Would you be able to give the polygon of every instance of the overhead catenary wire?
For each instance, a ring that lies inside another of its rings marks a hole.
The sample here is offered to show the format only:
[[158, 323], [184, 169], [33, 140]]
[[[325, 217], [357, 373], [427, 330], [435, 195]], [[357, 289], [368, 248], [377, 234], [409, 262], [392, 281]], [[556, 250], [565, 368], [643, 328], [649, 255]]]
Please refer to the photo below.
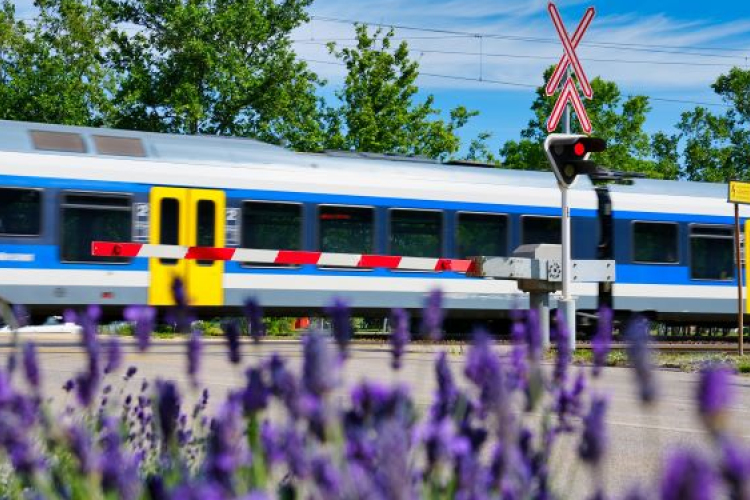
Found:
[[[420, 76], [461, 81], [473, 82], [514, 87], [534, 89], [539, 88], [535, 85], [526, 83], [484, 78], [480, 79], [475, 77], [456, 75], [450, 75], [418, 71]], [[691, 104], [699, 106], [721, 107], [730, 108], [730, 105], [723, 103], [715, 103], [683, 99], [662, 98], [647, 96], [650, 101], [654, 101], [670, 103]], [[309, 63], [332, 65], [346, 68], [347, 64], [334, 61], [329, 61], [304, 58], [302, 59]]]
[[[481, 51], [477, 52], [453, 50], [430, 49], [417, 47], [409, 47], [410, 52], [429, 54], [457, 55], [519, 59], [540, 60], [558, 61], [559, 57], [535, 55], [531, 54], [519, 54], [488, 52]], [[624, 64], [663, 65], [720, 67], [726, 67], [730, 68], [737, 65], [728, 63], [706, 63], [686, 61], [637, 60], [625, 59], [613, 59], [609, 58], [605, 59], [585, 57], [586, 62], [598, 62]], [[330, 42], [339, 43], [335, 40], [302, 40], [296, 39], [292, 42], [299, 44], [327, 46]], [[343, 47], [351, 48], [356, 47], [356, 44], [342, 44]]]
[[[682, 54], [703, 57], [712, 57], [744, 60], [748, 52], [748, 48], [712, 47], [706, 47], [632, 43], [618, 42], [589, 41], [581, 42], [581, 46], [597, 47], [645, 52]], [[559, 40], [555, 38], [536, 37], [521, 35], [498, 34], [420, 27], [389, 23], [389, 24], [324, 16], [311, 16], [311, 20], [347, 24], [363, 24], [380, 27], [384, 27], [402, 30], [444, 34], [446, 35], [481, 36], [488, 39], [497, 39], [550, 44], [559, 44]], [[727, 52], [736, 52], [742, 54], [736, 55], [708, 54], [700, 52], [693, 52], [693, 50]]]

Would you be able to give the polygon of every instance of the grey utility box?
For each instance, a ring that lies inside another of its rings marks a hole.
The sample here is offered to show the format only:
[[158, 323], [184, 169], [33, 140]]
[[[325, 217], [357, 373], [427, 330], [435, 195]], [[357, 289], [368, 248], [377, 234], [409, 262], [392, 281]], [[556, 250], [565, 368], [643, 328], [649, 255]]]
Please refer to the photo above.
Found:
[[[550, 294], [562, 289], [562, 252], [561, 245], [547, 244], [530, 244], [518, 247], [511, 257], [478, 256], [472, 258], [473, 264], [470, 275], [479, 277], [517, 281], [519, 289], [530, 294], [530, 307], [538, 311], [544, 344], [549, 346], [549, 314]], [[615, 282], [615, 260], [571, 260], [571, 282]]]

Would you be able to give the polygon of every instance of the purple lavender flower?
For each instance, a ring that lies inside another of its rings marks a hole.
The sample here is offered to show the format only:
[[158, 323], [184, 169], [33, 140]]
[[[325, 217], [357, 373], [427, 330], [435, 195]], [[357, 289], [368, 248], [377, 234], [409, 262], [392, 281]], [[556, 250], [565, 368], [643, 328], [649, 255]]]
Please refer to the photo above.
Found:
[[409, 314], [403, 309], [397, 308], [392, 310], [391, 321], [393, 325], [392, 332], [390, 338], [392, 349], [392, 368], [395, 370], [400, 370], [403, 356], [406, 346], [410, 340], [409, 325]]
[[82, 425], [77, 425], [70, 428], [67, 433], [70, 449], [78, 461], [79, 469], [83, 475], [87, 475], [92, 472], [96, 461], [95, 454], [93, 448], [93, 441], [89, 432]]
[[606, 398], [599, 396], [595, 396], [592, 400], [590, 410], [588, 414], [584, 419], [584, 427], [579, 448], [579, 455], [583, 461], [595, 466], [599, 465], [606, 451], [607, 443], [607, 438], [605, 418], [608, 403]]
[[9, 352], [7, 360], [7, 365], [6, 365], [8, 373], [12, 375], [15, 371], [17, 363], [16, 353], [15, 350], [13, 350]]
[[84, 407], [90, 406], [94, 397], [97, 385], [97, 381], [88, 372], [78, 373], [75, 379], [76, 396], [79, 404]]
[[655, 401], [657, 393], [655, 380], [652, 367], [651, 356], [649, 345], [649, 323], [647, 319], [642, 316], [636, 315], [629, 322], [626, 328], [626, 337], [628, 341], [628, 356], [635, 373], [639, 388], [640, 398], [643, 403], [649, 404]]
[[258, 368], [251, 368], [246, 371], [247, 384], [245, 388], [242, 392], [242, 400], [243, 408], [246, 414], [253, 414], [267, 407], [269, 391], [264, 382], [262, 376], [262, 371]]
[[532, 361], [537, 362], [541, 360], [542, 354], [543, 346], [539, 314], [536, 309], [530, 309], [527, 314], [526, 319], [526, 339], [529, 357]]
[[262, 449], [267, 462], [272, 465], [273, 465], [283, 460], [284, 456], [281, 437], [278, 429], [272, 425], [269, 421], [266, 420], [261, 424], [260, 437]]
[[125, 378], [125, 380], [130, 380], [137, 372], [137, 367], [133, 366], [129, 366], [126, 371]]
[[152, 307], [136, 305], [128, 307], [124, 310], [124, 319], [135, 324], [135, 333], [138, 343], [138, 349], [142, 352], [146, 351], [150, 342], [150, 337], [155, 328], [156, 309]]
[[157, 412], [159, 419], [159, 424], [163, 441], [165, 447], [169, 445], [174, 437], [178, 419], [180, 412], [180, 396], [176, 385], [170, 381], [159, 381], [157, 384]]
[[19, 304], [14, 304], [12, 307], [12, 313], [17, 323], [19, 328], [24, 327], [28, 325], [30, 320], [30, 316], [27, 309], [23, 305]]
[[182, 279], [177, 276], [172, 282], [172, 296], [176, 306], [179, 308], [184, 308], [188, 306], [184, 283]]
[[431, 411], [431, 418], [436, 421], [440, 420], [453, 414], [458, 393], [447, 358], [447, 353], [443, 351], [439, 353], [435, 365], [435, 371], [437, 382], [437, 391]]
[[678, 449], [671, 454], [667, 460], [665, 468], [662, 474], [660, 490], [662, 500], [711, 500], [717, 498], [717, 477], [710, 463], [692, 450]]
[[724, 421], [727, 414], [727, 410], [733, 399], [733, 388], [731, 384], [731, 373], [729, 369], [719, 366], [708, 366], [701, 370], [697, 393], [698, 411], [704, 423], [711, 432], [718, 433], [724, 428]]
[[401, 423], [393, 420], [388, 420], [383, 424], [379, 437], [375, 443], [375, 453], [376, 465], [374, 471], [375, 482], [378, 488], [383, 493], [383, 498], [398, 499], [408, 499], [415, 498], [409, 464], [410, 442], [407, 430]]
[[476, 330], [467, 358], [464, 371], [467, 378], [479, 388], [482, 411], [499, 411], [505, 403], [506, 382], [499, 356], [494, 352], [491, 338], [484, 330]]
[[113, 417], [108, 417], [103, 420], [102, 440], [102, 453], [100, 459], [101, 482], [103, 490], [107, 493], [115, 494], [116, 497], [126, 500], [135, 499], [138, 494], [138, 477], [135, 460], [121, 449], [121, 440], [118, 430], [118, 421]]
[[442, 337], [442, 333], [444, 314], [442, 307], [442, 292], [438, 289], [431, 291], [426, 300], [423, 312], [422, 325], [421, 329], [422, 334], [434, 341], [439, 341]]
[[119, 369], [123, 360], [123, 355], [120, 342], [116, 336], [113, 336], [108, 340], [106, 348], [107, 360], [104, 370], [105, 374], [111, 373]]
[[27, 380], [34, 389], [38, 391], [40, 388], [41, 379], [35, 345], [30, 342], [23, 343], [23, 356], [22, 356], [24, 372]]
[[259, 343], [262, 337], [266, 335], [266, 329], [263, 320], [263, 309], [255, 298], [251, 297], [246, 300], [244, 305], [245, 315], [247, 319], [250, 334], [255, 342]]
[[331, 305], [325, 310], [331, 319], [332, 331], [334, 339], [338, 347], [341, 358], [345, 360], [348, 356], [348, 346], [352, 337], [352, 329], [349, 303], [343, 298], [336, 297]]
[[328, 458], [321, 456], [317, 456], [311, 462], [311, 472], [313, 480], [321, 495], [321, 498], [341, 498], [341, 478], [337, 470]]
[[73, 389], [75, 387], [75, 383], [72, 379], [68, 379], [63, 386], [63, 390], [67, 393], [70, 393]]
[[572, 358], [572, 354], [569, 342], [570, 334], [568, 330], [564, 315], [561, 309], [558, 309], [556, 313], [556, 345], [557, 353], [553, 375], [553, 378], [556, 384], [563, 385], [567, 379], [567, 371]]
[[601, 373], [601, 369], [605, 366], [609, 352], [611, 348], [612, 336], [612, 325], [613, 311], [608, 307], [603, 305], [599, 308], [598, 317], [597, 331], [592, 340], [593, 362], [594, 360], [593, 371], [594, 377], [598, 377]]
[[198, 375], [202, 348], [201, 337], [201, 333], [199, 329], [195, 329], [194, 328], [187, 345], [187, 370], [191, 383], [194, 388], [198, 388]]
[[722, 455], [720, 463], [722, 474], [728, 487], [731, 500], [742, 500], [750, 498], [750, 454], [747, 450], [742, 448], [732, 441], [727, 439], [722, 442], [721, 447], [721, 453]]
[[302, 379], [303, 385], [306, 391], [311, 394], [318, 397], [325, 395], [335, 388], [337, 384], [336, 364], [333, 359], [327, 342], [324, 336], [319, 332], [311, 331], [303, 338], [303, 374]]
[[303, 480], [307, 478], [310, 472], [310, 464], [306, 452], [306, 445], [304, 439], [293, 426], [287, 426], [282, 433], [282, 448], [286, 463], [291, 474], [296, 477]]
[[239, 364], [241, 360], [240, 347], [240, 330], [236, 320], [228, 320], [222, 324], [227, 343], [229, 360], [232, 364]]

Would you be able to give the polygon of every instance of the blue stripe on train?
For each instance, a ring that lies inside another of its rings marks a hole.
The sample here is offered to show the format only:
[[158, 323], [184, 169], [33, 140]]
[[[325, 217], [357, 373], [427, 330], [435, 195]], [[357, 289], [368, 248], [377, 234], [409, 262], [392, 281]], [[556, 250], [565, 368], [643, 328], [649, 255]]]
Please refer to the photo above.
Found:
[[[488, 203], [457, 202], [438, 200], [420, 200], [375, 196], [343, 195], [337, 194], [238, 189], [224, 189], [230, 199], [243, 200], [276, 201], [287, 201], [322, 204], [328, 203], [406, 208], [428, 208], [448, 210], [481, 211], [515, 214], [542, 215], [560, 215], [560, 208]], [[11, 176], [0, 176], [0, 185], [46, 188], [99, 190], [103, 191], [144, 193], [149, 191], [153, 185], [110, 181], [96, 181], [39, 177]], [[596, 211], [588, 209], [572, 209], [572, 215], [580, 217], [596, 217]]]

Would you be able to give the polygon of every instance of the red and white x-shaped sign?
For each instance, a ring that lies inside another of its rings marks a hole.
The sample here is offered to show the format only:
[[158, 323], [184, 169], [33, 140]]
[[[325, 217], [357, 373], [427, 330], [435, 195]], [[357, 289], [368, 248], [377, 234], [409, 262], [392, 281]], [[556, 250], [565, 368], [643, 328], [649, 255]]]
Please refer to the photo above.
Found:
[[[569, 37], [556, 6], [550, 2], [548, 8], [550, 14], [563, 46], [564, 52], [545, 89], [547, 95], [551, 97], [557, 90], [570, 64], [585, 96], [590, 99], [593, 97], [593, 91], [579, 60], [575, 50], [579, 44], [595, 15], [595, 10], [592, 6], [587, 9], [572, 38]], [[587, 133], [592, 132], [592, 126], [573, 79], [569, 78], [566, 82], [549, 118], [547, 125], [548, 132], [552, 132], [557, 128], [568, 101], [572, 103], [583, 130]]]

